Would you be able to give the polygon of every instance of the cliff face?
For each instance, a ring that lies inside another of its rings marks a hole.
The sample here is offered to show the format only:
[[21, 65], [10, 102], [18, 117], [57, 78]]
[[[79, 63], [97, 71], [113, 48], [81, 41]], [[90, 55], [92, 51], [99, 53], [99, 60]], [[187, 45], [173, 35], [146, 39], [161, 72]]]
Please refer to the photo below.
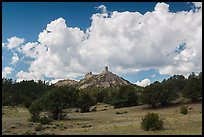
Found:
[[85, 77], [78, 82], [77, 83], [73, 82], [74, 83], [67, 81], [66, 83], [66, 79], [64, 82], [60, 82], [60, 84], [55, 83], [57, 84], [55, 85], [59, 85], [58, 86], [67, 84], [72, 85], [76, 85], [81, 89], [82, 89], [90, 87], [100, 87], [105, 88], [110, 87], [123, 85], [127, 85], [131, 84], [130, 82], [120, 77], [115, 74], [111, 73], [113, 72], [108, 71], [108, 67], [106, 66], [104, 70], [99, 74], [98, 75], [94, 75], [90, 72], [85, 75]]
[[56, 86], [62, 86], [66, 85], [75, 86], [79, 83], [78, 82], [74, 80], [70, 80], [68, 79], [66, 80], [61, 80], [54, 84]]

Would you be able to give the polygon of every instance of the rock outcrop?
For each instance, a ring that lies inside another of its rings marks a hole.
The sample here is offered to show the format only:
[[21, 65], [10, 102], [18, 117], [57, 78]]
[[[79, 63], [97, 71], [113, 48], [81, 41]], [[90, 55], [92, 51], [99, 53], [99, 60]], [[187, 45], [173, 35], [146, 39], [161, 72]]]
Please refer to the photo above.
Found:
[[78, 84], [78, 81], [72, 80], [66, 79], [68, 80], [61, 80], [54, 84], [56, 86], [62, 86], [66, 85], [75, 86]]
[[79, 88], [81, 89], [89, 87], [101, 87], [105, 88], [115, 86], [123, 85], [127, 85], [131, 84], [130, 82], [120, 77], [115, 74], [114, 74], [108, 70], [108, 69], [107, 65], [104, 70], [99, 74], [97, 75], [93, 75], [91, 72], [91, 76], [89, 75], [87, 80], [87, 75], [85, 75], [84, 79], [80, 80], [78, 86], [79, 84]]
[[79, 82], [71, 80], [65, 80], [57, 82], [56, 85], [59, 86], [68, 84], [69, 85], [73, 85], [79, 87], [81, 89], [87, 88], [90, 87], [100, 87], [104, 88], [116, 86], [124, 85], [128, 85], [132, 84], [128, 81], [124, 79], [109, 71], [107, 65], [102, 72], [98, 74], [95, 75], [91, 73], [93, 72], [87, 72], [89, 73], [85, 74], [84, 78], [79, 81]]

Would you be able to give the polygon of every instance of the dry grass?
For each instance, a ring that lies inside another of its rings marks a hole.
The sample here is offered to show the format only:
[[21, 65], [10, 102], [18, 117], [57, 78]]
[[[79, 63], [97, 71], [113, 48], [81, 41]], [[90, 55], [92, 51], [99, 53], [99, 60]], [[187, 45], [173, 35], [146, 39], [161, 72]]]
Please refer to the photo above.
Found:
[[[117, 109], [113, 109], [113, 107], [106, 104], [97, 104], [97, 112], [81, 113], [72, 112], [67, 114], [69, 119], [65, 120], [54, 121], [51, 125], [43, 125], [43, 130], [36, 132], [35, 127], [38, 123], [32, 123], [27, 121], [29, 114], [28, 110], [23, 108], [3, 107], [2, 110], [4, 114], [2, 116], [2, 134], [57, 134], [61, 135], [76, 134], [92, 134], [96, 135], [98, 134], [111, 135], [128, 134], [132, 135], [147, 134], [162, 134], [160, 135], [167, 134], [173, 135], [176, 134], [202, 134], [202, 103], [197, 104], [188, 104], [192, 109], [190, 112], [190, 114], [184, 115], [180, 113], [180, 106], [156, 109], [150, 109], [144, 108], [147, 106], [137, 106]], [[155, 112], [159, 114], [164, 120], [164, 130], [160, 131], [143, 131], [140, 126], [141, 119], [148, 112]]]

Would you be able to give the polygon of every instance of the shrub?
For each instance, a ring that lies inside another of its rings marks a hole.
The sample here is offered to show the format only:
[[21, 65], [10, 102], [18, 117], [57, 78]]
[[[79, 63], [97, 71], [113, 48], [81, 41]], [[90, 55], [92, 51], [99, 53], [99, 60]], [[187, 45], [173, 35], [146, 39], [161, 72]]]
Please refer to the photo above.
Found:
[[187, 114], [188, 113], [188, 109], [187, 106], [181, 106], [180, 111], [181, 114]]
[[121, 114], [121, 112], [117, 112], [114, 114]]
[[75, 112], [80, 112], [80, 109], [78, 108], [76, 108]]
[[111, 103], [114, 107], [114, 109], [119, 108], [133, 106], [138, 105], [138, 95], [137, 91], [133, 88], [135, 87], [129, 86], [125, 85], [127, 86], [121, 86], [119, 89], [114, 95], [113, 99]]
[[117, 112], [114, 114], [124, 114], [129, 112], [125, 111], [123, 112]]
[[59, 120], [67, 120], [68, 118], [66, 114], [62, 113], [60, 114], [59, 115]]
[[41, 124], [39, 124], [35, 127], [35, 131], [39, 131], [43, 130], [43, 128]]
[[46, 124], [50, 124], [52, 121], [53, 120], [45, 116], [44, 116], [39, 118], [39, 122], [44, 125]]
[[158, 117], [160, 116], [156, 113], [149, 113], [143, 118], [142, 119], [141, 125], [142, 129], [144, 129], [146, 131], [152, 130], [152, 131], [156, 130], [160, 130], [163, 129], [163, 120]]
[[36, 100], [32, 102], [32, 103], [28, 109], [31, 115], [31, 119], [30, 117], [29, 120], [31, 122], [37, 122], [39, 119], [39, 115], [43, 108], [42, 107], [39, 100]]
[[77, 107], [79, 107], [81, 111], [81, 113], [88, 112], [90, 112], [90, 107], [96, 104], [95, 99], [94, 101], [93, 95], [92, 97], [89, 91], [91, 90], [87, 89], [83, 89], [85, 90], [81, 90], [79, 93]]

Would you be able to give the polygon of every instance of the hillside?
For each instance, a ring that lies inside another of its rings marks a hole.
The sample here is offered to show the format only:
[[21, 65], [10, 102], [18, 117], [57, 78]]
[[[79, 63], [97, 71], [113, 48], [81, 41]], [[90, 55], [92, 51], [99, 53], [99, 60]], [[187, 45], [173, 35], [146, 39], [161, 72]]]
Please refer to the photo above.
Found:
[[68, 85], [73, 86], [77, 85], [78, 82], [74, 80], [70, 80], [68, 79], [66, 80], [61, 80], [54, 84], [55, 86], [59, 86]]
[[79, 82], [72, 80], [64, 80], [60, 81], [55, 84], [57, 86], [70, 85], [80, 87], [78, 88], [82, 89], [90, 87], [100, 87], [104, 88], [116, 86], [124, 85], [128, 85], [132, 84], [128, 81], [124, 79], [109, 71], [107, 65], [104, 70], [100, 73], [95, 75], [90, 72], [86, 74], [85, 74], [84, 78], [79, 81]]

